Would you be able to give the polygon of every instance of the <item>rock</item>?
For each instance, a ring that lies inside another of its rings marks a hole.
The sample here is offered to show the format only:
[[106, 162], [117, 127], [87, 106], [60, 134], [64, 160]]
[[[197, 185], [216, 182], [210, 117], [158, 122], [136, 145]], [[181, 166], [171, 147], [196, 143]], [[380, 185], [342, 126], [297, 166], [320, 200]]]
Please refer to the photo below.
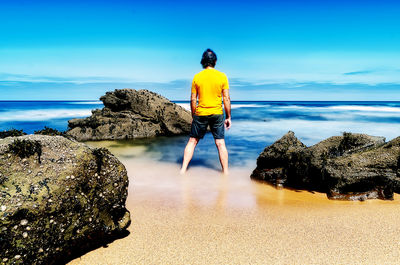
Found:
[[[124, 205], [127, 197], [128, 179], [126, 170], [123, 164], [106, 149], [92, 148], [82, 143], [60, 136], [26, 135], [17, 137], [10, 137], [0, 140], [0, 170], [1, 174], [0, 183], [1, 208], [0, 217], [0, 260], [7, 264], [56, 264], [65, 262], [68, 258], [89, 249], [106, 243], [125, 232], [130, 223], [130, 215]], [[32, 170], [28, 178], [26, 175], [27, 169]], [[74, 179], [65, 177], [74, 175]], [[99, 180], [95, 175], [102, 176]]]
[[45, 126], [43, 126], [45, 127], [41, 130], [34, 131], [34, 134], [46, 135], [57, 136], [55, 135], [65, 136], [65, 133], [57, 130], [57, 129], [52, 128]]
[[320, 142], [313, 146], [307, 147], [296, 138], [293, 132], [289, 132], [270, 146], [266, 147], [257, 160], [257, 166], [250, 178], [266, 181], [274, 185], [313, 191], [326, 192], [330, 199], [356, 200], [375, 199], [393, 199], [393, 192], [400, 193], [400, 155], [400, 137], [385, 144], [385, 138], [359, 134], [345, 133], [341, 136], [334, 136]]
[[1, 139], [12, 136], [19, 136], [26, 135], [26, 133], [21, 130], [13, 129], [8, 130], [0, 131], [0, 139]]
[[122, 89], [117, 89], [112, 92], [108, 92], [100, 98], [103, 102], [105, 108], [93, 110], [91, 116], [83, 119], [73, 119], [68, 122], [69, 129], [66, 133], [79, 141], [96, 140], [125, 139], [142, 138], [166, 135], [175, 135], [188, 133], [190, 131], [191, 115], [187, 110], [163, 97], [153, 92], [146, 90]]

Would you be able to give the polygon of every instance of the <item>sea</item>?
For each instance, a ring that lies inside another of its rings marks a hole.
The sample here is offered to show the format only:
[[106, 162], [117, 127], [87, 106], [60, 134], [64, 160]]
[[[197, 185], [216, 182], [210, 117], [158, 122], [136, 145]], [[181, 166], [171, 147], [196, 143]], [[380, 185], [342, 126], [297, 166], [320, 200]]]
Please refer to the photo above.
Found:
[[[305, 144], [309, 146], [331, 136], [340, 135], [344, 132], [361, 133], [385, 137], [387, 141], [400, 135], [400, 102], [395, 101], [391, 102], [331, 101], [233, 101], [232, 106], [232, 127], [225, 132], [230, 164], [231, 167], [243, 167], [250, 168], [255, 166], [257, 158], [264, 148], [280, 138], [289, 131], [293, 131], [298, 138]], [[68, 129], [68, 120], [90, 116], [93, 109], [101, 109], [103, 105], [101, 101], [0, 101], [0, 130], [21, 129], [29, 134], [46, 126], [62, 131]], [[189, 136], [182, 136], [113, 141], [113, 146], [141, 146], [146, 151], [139, 154], [121, 154], [122, 158], [132, 158], [136, 155], [146, 155], [158, 161], [180, 164], [182, 160], [182, 154]], [[205, 137], [198, 145], [191, 163], [191, 167], [205, 167], [216, 170], [220, 168], [217, 151], [211, 134], [207, 133]], [[189, 110], [189, 101], [176, 101], [178, 104]]]

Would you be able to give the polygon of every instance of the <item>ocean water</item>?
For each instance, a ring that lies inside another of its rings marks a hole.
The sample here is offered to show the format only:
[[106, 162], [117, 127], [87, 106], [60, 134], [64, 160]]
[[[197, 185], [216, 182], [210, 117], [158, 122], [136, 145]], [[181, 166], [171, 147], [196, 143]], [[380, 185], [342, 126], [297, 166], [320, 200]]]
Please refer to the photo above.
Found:
[[[259, 154], [266, 146], [271, 144], [278, 139], [289, 130], [294, 131], [297, 137], [307, 145], [312, 145], [328, 137], [335, 135], [340, 135], [344, 132], [365, 133], [378, 136], [383, 136], [390, 140], [400, 135], [400, 102], [272, 102], [265, 101], [261, 102], [232, 102], [232, 128], [226, 132], [226, 140], [230, 158], [230, 167], [254, 167]], [[102, 101], [0, 101], [0, 130], [15, 128], [30, 133], [48, 126], [62, 131], [67, 129], [68, 121], [73, 118], [82, 118], [90, 115], [92, 109], [103, 108]], [[158, 161], [180, 164], [184, 147], [188, 137], [183, 135], [174, 137], [162, 137], [155, 139], [147, 139], [120, 141], [115, 141], [110, 144], [114, 147], [132, 146], [141, 147], [145, 151], [138, 153], [128, 153], [121, 154], [121, 158], [132, 158], [136, 156], [147, 156]], [[205, 167], [217, 170], [220, 168], [216, 149], [214, 145], [212, 135], [208, 133], [197, 147], [191, 165], [193, 167]], [[184, 107], [189, 109], [189, 102], [176, 102]]]

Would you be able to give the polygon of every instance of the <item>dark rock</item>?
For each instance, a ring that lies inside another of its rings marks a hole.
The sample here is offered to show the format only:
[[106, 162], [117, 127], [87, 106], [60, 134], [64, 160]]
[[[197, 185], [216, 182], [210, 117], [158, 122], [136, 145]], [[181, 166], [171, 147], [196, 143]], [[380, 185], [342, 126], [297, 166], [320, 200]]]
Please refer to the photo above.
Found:
[[34, 131], [34, 134], [46, 135], [55, 136], [57, 135], [64, 136], [64, 132], [59, 131], [56, 129], [55, 129], [45, 126], [44, 129], [40, 130]]
[[12, 136], [19, 136], [26, 135], [26, 133], [21, 130], [13, 129], [8, 130], [0, 131], [0, 139], [1, 139]]
[[92, 148], [82, 143], [59, 136], [28, 135], [16, 137], [10, 137], [0, 140], [0, 260], [7, 264], [56, 264], [64, 262], [77, 253], [93, 247], [101, 243], [107, 243], [121, 233], [125, 232], [130, 223], [130, 215], [124, 205], [127, 197], [128, 179], [126, 169], [107, 149], [100, 149]]
[[163, 97], [153, 92], [147, 90], [119, 89], [112, 92], [108, 92], [99, 99], [102, 100], [105, 107], [99, 111], [99, 109], [93, 110], [91, 116], [83, 119], [73, 119], [69, 121], [67, 134], [73, 137], [79, 141], [94, 140], [125, 139], [142, 138], [166, 135], [175, 135], [188, 133], [190, 131], [191, 115], [187, 110]]
[[252, 178], [266, 181], [274, 185], [322, 192], [326, 192], [330, 199], [362, 200], [375, 198], [386, 199], [393, 199], [393, 192], [400, 192], [400, 177], [399, 173], [400, 137], [386, 143], [384, 137], [377, 137], [361, 134], [344, 133], [343, 136], [337, 136], [331, 137], [312, 146], [307, 147], [296, 138], [293, 132], [289, 132], [279, 140], [264, 150], [257, 160], [257, 166], [250, 177]]

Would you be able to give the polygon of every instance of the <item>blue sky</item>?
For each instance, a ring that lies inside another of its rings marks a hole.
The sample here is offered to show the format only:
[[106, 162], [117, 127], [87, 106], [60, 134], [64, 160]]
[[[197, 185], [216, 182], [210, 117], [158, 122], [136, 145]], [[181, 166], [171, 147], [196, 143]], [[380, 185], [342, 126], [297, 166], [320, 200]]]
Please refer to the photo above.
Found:
[[188, 97], [191, 77], [202, 68], [199, 63], [202, 51], [209, 47], [215, 50], [219, 58], [217, 68], [227, 74], [231, 82], [231, 97], [236, 100], [400, 100], [399, 86], [400, 82], [400, 3], [393, 1], [175, 1], [40, 1], [15, 1], [0, 1], [0, 100], [21, 99], [96, 99], [108, 90], [125, 87], [152, 89], [172, 99], [179, 100]]

